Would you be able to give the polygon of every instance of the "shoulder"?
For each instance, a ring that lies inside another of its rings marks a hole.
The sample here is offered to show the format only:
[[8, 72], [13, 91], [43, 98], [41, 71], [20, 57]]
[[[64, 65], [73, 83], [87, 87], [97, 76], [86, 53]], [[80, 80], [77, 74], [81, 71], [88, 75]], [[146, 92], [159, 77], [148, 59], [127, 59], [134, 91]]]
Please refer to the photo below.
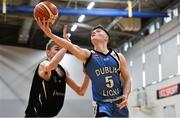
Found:
[[126, 64], [126, 60], [123, 54], [122, 53], [118, 53], [118, 55], [120, 59], [120, 63], [122, 64]]
[[90, 53], [90, 51], [88, 49], [79, 47], [79, 46], [74, 44], [74, 47], [79, 49], [86, 53]]
[[50, 62], [47, 60], [42, 61], [39, 65], [39, 69], [37, 70], [42, 71], [48, 71], [46, 70], [48, 65], [49, 65]]
[[90, 55], [91, 51], [85, 48], [81, 48], [82, 50], [85, 54], [86, 55]]
[[49, 80], [51, 73], [51, 71], [47, 68], [50, 62], [47, 60], [42, 61], [39, 65], [38, 72], [38, 74], [42, 79]]
[[120, 58], [124, 58], [124, 55], [121, 53], [117, 53]]

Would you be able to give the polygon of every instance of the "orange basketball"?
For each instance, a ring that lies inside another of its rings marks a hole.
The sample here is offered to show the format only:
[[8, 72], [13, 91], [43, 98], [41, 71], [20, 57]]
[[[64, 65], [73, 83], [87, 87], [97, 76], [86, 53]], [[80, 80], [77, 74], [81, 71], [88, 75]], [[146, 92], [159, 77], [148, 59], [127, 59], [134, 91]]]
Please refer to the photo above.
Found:
[[46, 20], [50, 20], [51, 22], [51, 24], [53, 24], [57, 18], [58, 16], [58, 10], [56, 6], [52, 3], [47, 1], [44, 1], [39, 3], [35, 6], [34, 11], [34, 17], [37, 18], [35, 19], [40, 18], [42, 21], [44, 17], [45, 19]]

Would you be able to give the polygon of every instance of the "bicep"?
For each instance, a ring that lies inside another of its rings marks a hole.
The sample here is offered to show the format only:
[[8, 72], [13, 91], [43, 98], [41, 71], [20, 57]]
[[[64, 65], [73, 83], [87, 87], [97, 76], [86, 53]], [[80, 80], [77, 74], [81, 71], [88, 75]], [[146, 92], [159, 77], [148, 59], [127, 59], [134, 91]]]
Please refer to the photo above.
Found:
[[122, 78], [125, 80], [125, 79], [129, 79], [130, 75], [129, 74], [127, 63], [125, 57], [121, 54], [119, 54], [120, 60], [120, 70], [121, 74], [120, 72]]
[[80, 48], [79, 46], [75, 45], [74, 44], [72, 48], [74, 49], [71, 49], [71, 53], [84, 63], [85, 63], [87, 59], [90, 55], [90, 51], [86, 49]]

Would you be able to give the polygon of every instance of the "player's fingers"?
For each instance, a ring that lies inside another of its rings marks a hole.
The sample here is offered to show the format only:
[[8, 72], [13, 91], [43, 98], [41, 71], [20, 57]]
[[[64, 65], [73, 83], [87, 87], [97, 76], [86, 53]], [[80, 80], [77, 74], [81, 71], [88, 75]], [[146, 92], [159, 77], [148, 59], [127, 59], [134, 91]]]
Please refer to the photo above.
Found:
[[47, 25], [46, 24], [45, 17], [43, 17], [43, 26]]
[[50, 21], [47, 21], [47, 23], [46, 27], [49, 27]]
[[63, 32], [63, 38], [68, 39], [67, 30], [67, 25], [64, 25]]
[[36, 20], [37, 24], [39, 24], [39, 18], [34, 19]]
[[119, 108], [122, 108], [127, 105], [127, 100], [126, 99], [121, 102], [121, 103], [115, 105]]
[[117, 105], [116, 104], [117, 108], [121, 109], [125, 107], [126, 105], [127, 107], [127, 103], [123, 103], [125, 104]]
[[37, 19], [37, 24], [41, 27], [42, 27], [42, 23], [39, 17]]
[[37, 18], [35, 19], [37, 24], [39, 24], [39, 19]]
[[126, 106], [128, 105], [126, 104], [124, 104], [119, 107], [121, 109], [125, 107]]
[[35, 17], [34, 18], [37, 22], [37, 18]]
[[67, 34], [67, 25], [64, 25], [63, 32], [65, 34]]
[[127, 103], [125, 102], [127, 101], [122, 101], [121, 103], [117, 104], [117, 106], [121, 106]]

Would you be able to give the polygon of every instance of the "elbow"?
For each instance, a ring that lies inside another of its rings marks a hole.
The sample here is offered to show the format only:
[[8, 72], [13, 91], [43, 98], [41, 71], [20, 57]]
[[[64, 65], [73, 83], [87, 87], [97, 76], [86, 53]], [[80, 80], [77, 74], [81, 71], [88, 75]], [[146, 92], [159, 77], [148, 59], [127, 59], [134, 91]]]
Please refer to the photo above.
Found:
[[79, 91], [78, 89], [77, 94], [80, 96], [84, 96], [85, 95], [85, 91], [81, 90], [81, 88], [79, 88]]
[[79, 97], [80, 96], [84, 96], [85, 94], [85, 92], [78, 92]]

